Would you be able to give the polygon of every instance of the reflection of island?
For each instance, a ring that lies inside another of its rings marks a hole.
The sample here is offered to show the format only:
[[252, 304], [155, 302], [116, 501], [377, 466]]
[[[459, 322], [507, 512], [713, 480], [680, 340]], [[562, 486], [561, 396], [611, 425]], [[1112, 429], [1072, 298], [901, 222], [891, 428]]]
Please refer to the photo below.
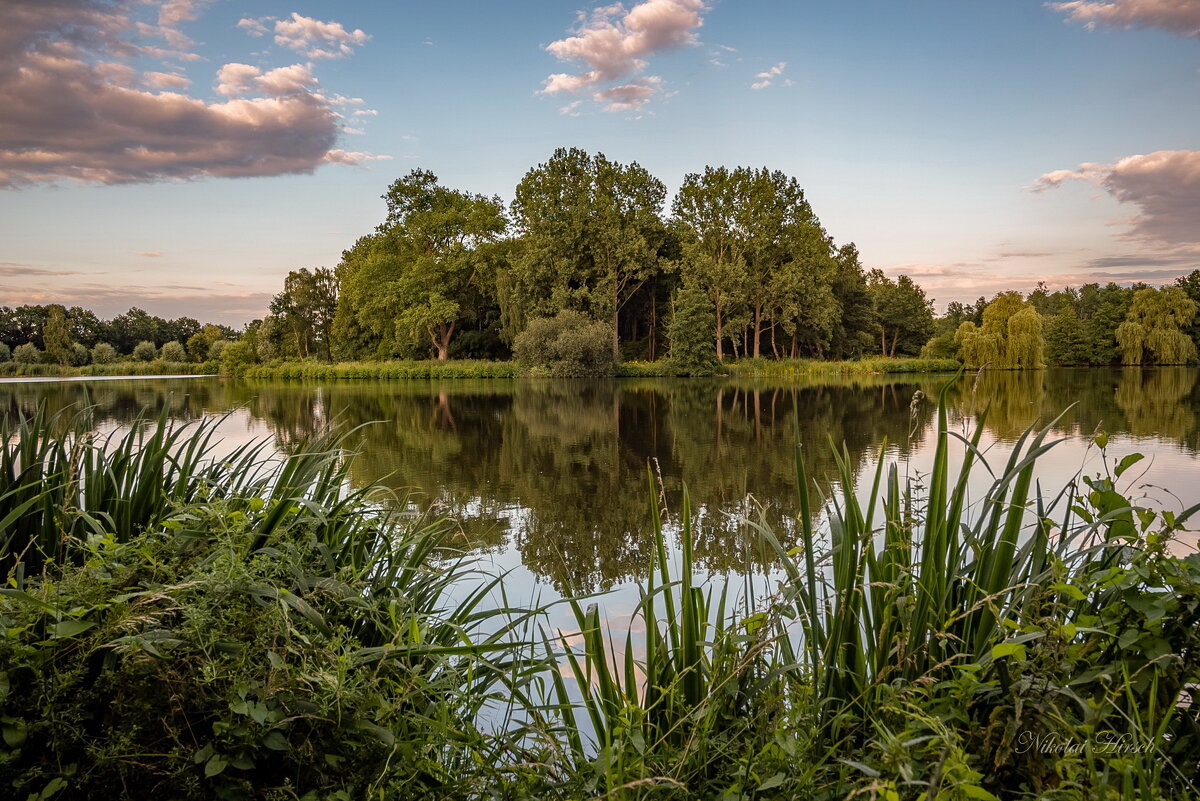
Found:
[[[129, 381], [84, 387], [79, 384], [0, 384], [0, 410], [32, 410], [42, 397], [56, 410], [87, 396], [98, 408], [98, 422], [130, 420], [141, 408], [171, 405], [173, 415], [187, 419], [244, 406], [249, 421], [267, 425], [284, 451], [333, 422], [346, 428], [369, 423], [351, 441], [359, 453], [351, 475], [357, 484], [379, 481], [398, 490], [416, 490], [413, 499], [455, 519], [471, 548], [518, 550], [526, 566], [561, 589], [592, 590], [642, 575], [649, 559], [649, 463], [668, 510], [677, 511], [685, 484], [701, 525], [695, 549], [706, 568], [739, 571], [767, 561], [740, 520], [760, 514], [787, 535], [795, 504], [793, 447], [797, 433], [804, 444], [810, 476], [825, 491], [836, 472], [828, 443], [845, 444], [856, 467], [872, 459], [884, 436], [896, 453], [906, 453], [929, 436], [935, 396], [943, 379], [925, 376], [870, 376], [823, 383], [718, 380], [351, 382], [321, 385], [230, 382]], [[1193, 452], [1199, 447], [1194, 411], [1198, 370], [1185, 368], [1128, 368], [1121, 370], [1060, 370], [1036, 372], [989, 372], [961, 379], [951, 392], [952, 415], [977, 415], [987, 409], [987, 429], [996, 437], [1010, 440], [1036, 421], [1046, 422], [1073, 404], [1056, 426], [1063, 433], [1089, 434], [1099, 426], [1114, 434], [1163, 437]], [[908, 405], [917, 388], [929, 396], [913, 419]]]

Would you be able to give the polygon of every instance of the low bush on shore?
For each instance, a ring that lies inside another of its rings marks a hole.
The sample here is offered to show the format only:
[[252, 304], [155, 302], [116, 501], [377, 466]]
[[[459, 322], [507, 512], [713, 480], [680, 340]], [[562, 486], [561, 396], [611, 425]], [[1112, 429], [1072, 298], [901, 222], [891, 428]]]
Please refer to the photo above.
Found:
[[931, 471], [910, 478], [884, 459], [861, 480], [842, 449], [833, 497], [817, 498], [797, 452], [797, 505], [790, 525], [773, 529], [753, 518], [747, 526], [778, 555], [768, 598], [732, 581], [702, 580], [691, 549], [694, 527], [706, 524], [685, 495], [676, 515], [663, 510], [655, 475], [648, 471], [650, 548], [639, 601], [632, 612], [606, 616], [603, 597], [566, 599], [575, 621], [563, 630], [509, 600], [504, 581], [442, 546], [448, 522], [399, 516], [404, 501], [374, 488], [350, 489], [343, 440], [325, 437], [274, 459], [262, 444], [219, 452], [212, 423], [172, 427], [164, 417], [100, 439], [86, 414], [3, 421], [0, 435], [0, 786], [18, 798], [459, 799], [1062, 799], [1191, 799], [1200, 779], [1200, 556], [1173, 554], [1173, 539], [1198, 509], [1161, 513], [1129, 498], [1121, 480], [1141, 457], [1128, 456], [1047, 496], [1034, 473], [1054, 446], [1047, 429], [1026, 431], [1003, 462], [987, 464], [978, 423], [965, 439], [951, 432], [943, 402]]

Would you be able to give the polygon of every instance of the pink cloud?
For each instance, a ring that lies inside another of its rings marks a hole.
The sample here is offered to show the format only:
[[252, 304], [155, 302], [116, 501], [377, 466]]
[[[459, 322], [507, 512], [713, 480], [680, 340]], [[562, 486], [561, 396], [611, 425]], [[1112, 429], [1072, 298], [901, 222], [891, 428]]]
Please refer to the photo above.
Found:
[[293, 13], [290, 19], [274, 21], [275, 43], [302, 53], [310, 59], [324, 59], [344, 57], [353, 54], [353, 46], [361, 46], [371, 37], [361, 30], [347, 31], [341, 23], [323, 21]]
[[651, 76], [632, 83], [594, 92], [592, 98], [595, 102], [604, 104], [604, 110], [611, 112], [632, 111], [646, 105], [659, 90], [661, 79]]
[[1157, 28], [1190, 37], [1200, 37], [1200, 0], [1071, 0], [1067, 2], [1055, 2], [1050, 4], [1054, 10], [1066, 13], [1071, 21], [1083, 23], [1090, 27], [1101, 25], [1122, 29], [1135, 28]]
[[1074, 180], [1090, 182], [1102, 188], [1122, 204], [1131, 204], [1139, 209], [1139, 215], [1131, 220], [1126, 238], [1168, 245], [1200, 244], [1200, 151], [1176, 150], [1124, 157], [1111, 165], [1085, 163], [1073, 170], [1057, 170], [1042, 175], [1032, 188], [1036, 191], [1044, 191]]
[[[703, 24], [702, 13], [708, 9], [702, 0], [645, 0], [629, 9], [619, 3], [594, 9], [568, 37], [551, 43], [545, 49], [562, 62], [584, 64], [589, 69], [580, 73], [556, 73], [545, 78], [542, 93], [575, 92], [601, 84], [623, 80], [644, 70], [650, 57], [660, 52], [694, 44], [698, 41], [696, 32]], [[627, 84], [596, 93], [616, 92], [620, 95], [633, 93], [631, 86], [646, 88], [643, 82]], [[613, 105], [611, 100], [597, 100]], [[631, 101], [615, 100], [619, 104]]]
[[189, 86], [191, 82], [186, 76], [176, 73], [169, 73], [152, 71], [147, 73], [143, 76], [146, 84], [155, 88], [174, 89], [183, 89]]
[[[140, 32], [129, 16], [135, 0], [57, 0], [7, 0], [5, 25], [0, 26], [0, 143], [0, 188], [68, 181], [110, 184], [217, 176], [233, 177], [307, 173], [328, 162], [357, 163], [350, 155], [328, 160], [339, 136], [338, 97], [331, 99], [311, 89], [317, 83], [308, 66], [294, 65], [264, 72], [250, 65], [226, 64], [218, 74], [217, 89], [228, 100], [212, 103], [177, 92], [148, 92], [133, 85], [121, 61], [148, 54], [148, 49], [133, 38]], [[205, 0], [172, 0], [161, 7], [156, 31], [192, 18]], [[187, 79], [178, 74], [151, 71], [142, 76], [147, 85], [160, 89], [185, 89]]]

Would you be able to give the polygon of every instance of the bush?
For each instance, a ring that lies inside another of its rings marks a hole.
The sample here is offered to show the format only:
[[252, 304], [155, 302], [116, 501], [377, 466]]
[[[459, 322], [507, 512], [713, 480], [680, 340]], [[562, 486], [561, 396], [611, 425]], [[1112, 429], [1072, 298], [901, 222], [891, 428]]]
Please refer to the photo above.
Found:
[[514, 356], [524, 370], [533, 375], [569, 378], [591, 378], [612, 376], [615, 368], [612, 351], [612, 330], [607, 324], [594, 321], [578, 312], [562, 311], [556, 317], [533, 319], [514, 342]]
[[153, 342], [147, 341], [142, 341], [137, 344], [133, 350], [132, 355], [135, 360], [146, 362], [152, 361], [158, 357], [158, 351]]
[[0, 363], [6, 363], [12, 361], [12, 356], [10, 348], [6, 343], [0, 342]]
[[71, 365], [77, 367], [86, 365], [89, 363], [91, 356], [87, 347], [79, 343], [72, 343], [70, 350], [71, 356]]
[[93, 347], [91, 353], [91, 360], [93, 364], [98, 365], [112, 364], [117, 361], [118, 357], [117, 351], [111, 344], [104, 342], [100, 342]]
[[161, 350], [160, 357], [164, 361], [177, 363], [187, 361], [187, 353], [183, 345], [177, 341], [172, 341], [164, 344]]
[[224, 351], [231, 344], [228, 340], [220, 339], [214, 341], [209, 345], [205, 359], [200, 359], [197, 361], [215, 361], [219, 362]]
[[249, 367], [257, 363], [257, 356], [255, 350], [251, 344], [243, 339], [223, 347], [219, 360], [221, 374], [240, 376], [244, 374]]
[[42, 355], [41, 351], [31, 343], [25, 343], [17, 346], [13, 352], [13, 360], [19, 364], [30, 365], [40, 363]]

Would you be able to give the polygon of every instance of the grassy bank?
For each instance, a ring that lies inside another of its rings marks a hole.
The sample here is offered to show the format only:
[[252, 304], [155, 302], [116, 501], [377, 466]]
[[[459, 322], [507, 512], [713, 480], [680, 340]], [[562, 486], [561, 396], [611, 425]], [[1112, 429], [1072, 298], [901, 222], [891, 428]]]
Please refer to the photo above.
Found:
[[[444, 361], [404, 361], [323, 363], [314, 361], [297, 361], [248, 366], [243, 373], [246, 378], [263, 379], [306, 380], [402, 379], [511, 378], [521, 375], [519, 365], [510, 361], [455, 360]], [[740, 377], [774, 377], [890, 373], [954, 372], [960, 364], [952, 359], [878, 358], [861, 360], [829, 362], [814, 360], [742, 360], [725, 363], [718, 372]], [[616, 377], [675, 377], [681, 374], [668, 360], [654, 362], [636, 361], [620, 363], [616, 368]]]
[[[662, 510], [655, 476], [648, 472], [646, 525], [654, 532], [638, 606], [615, 617], [604, 614], [605, 597], [568, 601], [575, 622], [560, 631], [543, 610], [520, 609], [504, 592], [504, 582], [441, 545], [451, 523], [397, 517], [398, 500], [373, 489], [346, 490], [349, 460], [335, 437], [313, 441], [288, 457], [270, 458], [262, 445], [218, 453], [211, 424], [172, 428], [162, 419], [100, 441], [89, 437], [88, 415], [7, 421], [0, 434], [0, 784], [21, 798], [86, 799], [136, 797], [282, 799], [583, 799], [1179, 799], [1196, 798], [1200, 771], [1200, 721], [1189, 697], [1200, 680], [1200, 558], [1173, 556], [1167, 546], [1192, 512], [1159, 514], [1124, 495], [1120, 477], [1138, 461], [1129, 456], [1057, 494], [1042, 495], [1033, 472], [1054, 445], [1045, 431], [1028, 431], [1006, 461], [984, 466], [978, 432], [965, 450], [949, 429], [942, 405], [933, 467], [912, 484], [882, 458], [861, 498], [848, 489], [820, 501], [797, 454], [796, 509], [786, 531], [749, 523], [777, 554], [778, 585], [767, 599], [740, 592], [738, 582], [700, 581], [692, 552], [693, 528], [705, 523], [690, 507]], [[840, 451], [838, 487], [854, 487], [853, 462]], [[995, 477], [982, 496], [966, 487], [981, 471]]]
[[93, 376], [141, 376], [164, 375], [214, 375], [218, 373], [218, 363], [214, 361], [201, 363], [189, 362], [169, 362], [161, 360], [154, 360], [149, 362], [125, 361], [107, 364], [94, 364], [82, 366], [67, 366], [52, 364], [21, 364], [13, 361], [0, 363], [0, 377], [70, 377]]

